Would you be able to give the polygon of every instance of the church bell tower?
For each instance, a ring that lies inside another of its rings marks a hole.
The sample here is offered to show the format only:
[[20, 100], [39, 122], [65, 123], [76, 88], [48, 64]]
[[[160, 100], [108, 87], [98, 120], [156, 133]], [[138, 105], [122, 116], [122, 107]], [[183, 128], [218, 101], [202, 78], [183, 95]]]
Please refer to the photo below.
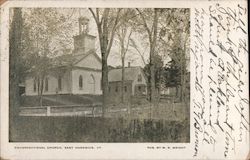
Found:
[[95, 36], [89, 34], [89, 19], [85, 17], [81, 17], [78, 19], [79, 27], [79, 34], [73, 37], [74, 39], [74, 54], [86, 54], [92, 51], [94, 52], [95, 48]]
[[81, 17], [78, 19], [79, 27], [79, 35], [81, 35], [83, 33], [87, 34], [89, 30], [89, 19], [85, 17]]

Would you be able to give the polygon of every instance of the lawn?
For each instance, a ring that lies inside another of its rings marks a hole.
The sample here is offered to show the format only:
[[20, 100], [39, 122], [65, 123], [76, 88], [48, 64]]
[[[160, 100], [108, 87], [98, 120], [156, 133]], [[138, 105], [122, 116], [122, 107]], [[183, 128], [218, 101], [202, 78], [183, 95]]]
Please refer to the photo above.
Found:
[[189, 128], [189, 124], [188, 120], [182, 121], [152, 120], [153, 119], [132, 119], [130, 120], [122, 118], [105, 118], [97, 117], [99, 118], [83, 117], [19, 117], [18, 119], [12, 127], [10, 134], [10, 142], [135, 142], [162, 142], [177, 143], [179, 142], [184, 143], [190, 141]]
[[[67, 105], [73, 105], [86, 104], [101, 103], [102, 99], [102, 96], [100, 95], [75, 95], [66, 94], [62, 95], [45, 95], [43, 96], [42, 105], [45, 106], [50, 106]], [[22, 96], [21, 99], [21, 106], [24, 107], [33, 107], [40, 106], [39, 97], [37, 96]]]
[[[190, 130], [189, 103], [179, 103], [161, 102], [154, 106], [152, 106], [148, 101], [141, 101], [140, 103], [126, 104], [111, 104], [108, 106], [105, 118], [100, 117], [101, 107], [97, 107], [95, 114], [99, 114], [99, 117], [87, 117], [83, 115], [79, 116], [73, 114], [73, 116], [46, 116], [42, 117], [38, 116], [19, 116], [15, 122], [10, 128], [10, 141], [13, 142], [132, 142], [155, 142], [182, 143], [190, 141]], [[60, 104], [55, 101], [50, 99], [58, 99], [58, 97], [52, 96], [45, 96], [44, 101], [44, 105], [65, 105], [65, 103], [79, 104], [94, 103], [101, 102], [101, 96], [81, 95], [60, 95]], [[38, 106], [38, 98], [30, 96], [24, 98], [23, 104], [30, 106]]]
[[[37, 96], [21, 96], [21, 98], [20, 103], [21, 107], [31, 107], [40, 106], [39, 97]], [[58, 105], [62, 105], [62, 103], [49, 100], [45, 99], [43, 99], [42, 104], [43, 106]]]

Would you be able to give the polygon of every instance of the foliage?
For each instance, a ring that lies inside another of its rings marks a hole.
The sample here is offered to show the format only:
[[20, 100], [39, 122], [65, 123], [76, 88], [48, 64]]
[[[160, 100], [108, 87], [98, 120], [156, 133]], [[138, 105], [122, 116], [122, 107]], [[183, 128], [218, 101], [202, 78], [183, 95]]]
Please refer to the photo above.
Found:
[[[162, 58], [158, 55], [155, 55], [155, 58], [154, 58], [156, 66], [155, 64], [155, 85], [157, 89], [159, 89], [161, 84], [161, 79], [163, 78], [162, 76], [163, 62]], [[144, 72], [148, 80], [149, 80], [150, 76], [150, 64], [146, 64], [144, 68]]]
[[131, 41], [131, 36], [135, 27], [133, 24], [132, 18], [135, 17], [135, 13], [133, 9], [124, 9], [122, 10], [123, 14], [123, 19], [120, 23], [116, 31], [116, 37], [118, 40], [119, 46], [120, 58], [122, 65], [122, 78], [121, 93], [121, 100], [123, 104], [125, 101], [124, 93], [125, 81], [124, 83], [125, 75], [125, 59], [128, 52]]
[[[90, 8], [89, 10], [95, 21], [97, 29], [102, 59], [102, 76], [103, 96], [107, 96], [108, 84], [108, 67], [107, 60], [111, 51], [115, 39], [124, 43], [120, 45], [121, 50], [120, 54], [123, 62], [130, 57], [124, 55], [128, 52], [137, 53], [142, 59], [148, 79], [149, 85], [149, 93], [154, 92], [161, 89], [162, 84], [180, 86], [184, 88], [185, 77], [187, 65], [186, 60], [188, 60], [189, 44], [190, 43], [189, 36], [189, 9], [151, 8], [128, 9], [114, 8]], [[20, 72], [23, 80], [27, 73], [36, 73], [37, 83], [43, 85], [44, 78], [49, 71], [55, 64], [51, 61], [51, 57], [55, 57], [59, 54], [62, 54], [57, 51], [62, 49], [68, 52], [72, 37], [68, 34], [72, 32], [72, 21], [71, 17], [74, 11], [72, 9], [72, 14], [66, 13], [62, 9], [48, 8], [23, 8], [24, 25], [22, 32], [22, 47], [20, 63]], [[171, 79], [163, 77], [171, 73]], [[42, 95], [43, 91], [41, 85], [39, 94]], [[168, 62], [168, 67], [162, 67]]]
[[[61, 13], [60, 10], [52, 8], [32, 8], [30, 9], [24, 9], [24, 24], [22, 44], [22, 56], [25, 61], [29, 67], [35, 67], [38, 62], [40, 57], [48, 57], [48, 58], [57, 56], [57, 50], [64, 49], [69, 49], [69, 40], [71, 35], [66, 34], [71, 31], [71, 23], [68, 19], [67, 15]], [[45, 64], [44, 67], [45, 67], [49, 64]], [[40, 60], [43, 62], [43, 59]], [[33, 61], [37, 59], [37, 61]]]
[[44, 81], [45, 77], [48, 75], [50, 70], [53, 66], [53, 62], [51, 58], [58, 56], [56, 51], [60, 49], [67, 49], [68, 39], [69, 39], [67, 34], [70, 30], [71, 24], [68, 20], [67, 15], [63, 14], [59, 10], [52, 8], [29, 8], [25, 9], [22, 9], [24, 13], [23, 15], [24, 19], [24, 25], [22, 35], [23, 35], [22, 40], [22, 49], [20, 57], [21, 63], [22, 64], [20, 73], [23, 75], [22, 80], [26, 75], [31, 73], [34, 77], [37, 84], [38, 94], [41, 98], [40, 99], [42, 106], [42, 100]]
[[176, 87], [180, 85], [181, 81], [181, 75], [180, 68], [176, 63], [174, 60], [172, 60], [167, 64], [169, 65], [164, 68], [165, 83], [165, 86], [170, 87]]
[[[11, 98], [9, 106], [10, 120], [10, 124], [11, 126], [13, 122], [18, 115], [20, 97], [19, 94], [19, 88], [20, 72], [19, 74], [20, 68], [20, 52], [22, 48], [21, 45], [22, 33], [23, 25], [22, 10], [19, 8], [14, 8], [13, 11], [13, 18], [11, 24], [9, 38], [9, 47], [10, 63], [9, 80], [10, 78], [9, 87], [9, 97]], [[12, 130], [10, 130], [11, 134]]]
[[18, 131], [14, 135], [10, 137], [10, 142], [183, 142], [189, 142], [190, 138], [189, 131], [190, 133], [188, 121], [168, 121], [164, 120], [140, 119], [134, 119], [130, 120], [122, 118], [103, 118], [97, 117], [93, 118], [83, 117], [20, 117], [16, 123], [16, 127]]
[[[176, 87], [181, 86], [184, 93], [185, 84], [184, 84], [186, 77], [185, 77], [187, 70], [187, 65], [186, 61], [188, 60], [187, 54], [189, 50], [189, 30], [190, 26], [189, 18], [190, 14], [188, 9], [157, 9], [148, 8], [146, 9], [137, 9], [140, 18], [136, 20], [137, 27], [136, 32], [140, 34], [141, 40], [140, 42], [135, 41], [133, 37], [131, 41], [131, 45], [142, 58], [145, 65], [145, 71], [148, 78], [150, 87], [148, 91], [153, 92], [154, 88], [160, 90], [162, 86], [167, 87]], [[148, 45], [150, 48], [146, 50], [149, 52], [149, 61], [145, 62], [145, 50], [140, 49], [140, 45], [145, 46], [142, 48], [147, 48]], [[158, 12], [158, 15], [154, 14]], [[165, 66], [162, 64], [166, 64]]]

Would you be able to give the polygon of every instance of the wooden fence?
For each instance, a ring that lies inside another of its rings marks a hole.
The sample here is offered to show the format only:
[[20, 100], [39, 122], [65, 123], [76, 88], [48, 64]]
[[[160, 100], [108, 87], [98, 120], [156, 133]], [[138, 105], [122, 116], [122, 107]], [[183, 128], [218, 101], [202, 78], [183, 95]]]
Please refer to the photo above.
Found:
[[84, 116], [97, 117], [101, 115], [101, 105], [103, 104], [96, 103], [95, 104], [79, 105], [69, 105], [51, 106], [44, 106], [26, 107], [20, 107], [20, 111], [19, 115], [22, 116]]

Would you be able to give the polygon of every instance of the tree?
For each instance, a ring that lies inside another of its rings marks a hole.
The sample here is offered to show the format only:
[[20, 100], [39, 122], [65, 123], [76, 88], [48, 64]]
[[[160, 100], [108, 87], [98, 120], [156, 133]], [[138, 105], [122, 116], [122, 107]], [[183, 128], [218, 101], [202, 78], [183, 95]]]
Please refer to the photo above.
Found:
[[125, 102], [124, 98], [125, 76], [125, 61], [126, 55], [128, 51], [130, 44], [131, 40], [131, 36], [133, 32], [134, 28], [132, 19], [135, 17], [135, 13], [133, 9], [123, 9], [123, 19], [118, 28], [117, 29], [116, 33], [119, 44], [120, 52], [120, 57], [122, 64], [121, 69], [122, 67], [122, 75], [121, 96], [121, 100], [123, 104]]
[[182, 37], [184, 37], [183, 46], [183, 52], [185, 56], [183, 57], [182, 61], [185, 62], [185, 65], [182, 71], [183, 71], [182, 76], [182, 88], [181, 95], [182, 93], [181, 100], [185, 102], [188, 100], [185, 98], [189, 97], [187, 95], [187, 85], [189, 84], [186, 84], [187, 80], [188, 77], [186, 76], [188, 75], [187, 68], [187, 61], [190, 61], [189, 56], [190, 55], [186, 53], [189, 53], [190, 37], [190, 25], [189, 18], [190, 14], [188, 10], [183, 11], [185, 12], [183, 13], [187, 15], [186, 17], [185, 15], [183, 22], [184, 20], [184, 26], [186, 27], [183, 27]]
[[[149, 44], [150, 48], [149, 55], [150, 75], [149, 82], [150, 88], [149, 92], [150, 96], [150, 101], [154, 103], [155, 103], [156, 94], [155, 91], [155, 59], [154, 61], [155, 55], [155, 48], [156, 50], [158, 31], [157, 33], [158, 27], [159, 12], [160, 10], [156, 8], [153, 9], [147, 9], [143, 12], [139, 9], [137, 9], [138, 12], [142, 20], [142, 23], [145, 30], [148, 35]], [[151, 18], [149, 15], [150, 14], [153, 16]], [[147, 12], [149, 12], [149, 14], [146, 15]], [[150, 28], [149, 24], [152, 24]], [[147, 18], [148, 17], [150, 18]]]
[[136, 52], [140, 57], [142, 61], [144, 66], [148, 65], [147, 64], [146, 55], [145, 55], [147, 48], [148, 50], [147, 45], [143, 46], [144, 49], [143, 50], [141, 49], [140, 48], [138, 44], [137, 44], [133, 38], [131, 38], [130, 41], [130, 46], [135, 49]]
[[[22, 32], [23, 21], [21, 8], [14, 8], [13, 11], [13, 17], [11, 25], [9, 37], [9, 41], [10, 45], [9, 44], [10, 67], [10, 71], [9, 75], [10, 81], [9, 87], [10, 87], [9, 91], [10, 93], [9, 97], [10, 97], [9, 107], [10, 125], [12, 129], [12, 127], [15, 120], [18, 116], [20, 102], [19, 89], [19, 81], [20, 77], [19, 73], [20, 59], [21, 46]], [[11, 128], [10, 132], [11, 134], [12, 130]]]
[[121, 9], [112, 9], [108, 8], [102, 9], [96, 8], [95, 11], [91, 8], [88, 9], [91, 13], [96, 23], [98, 32], [100, 46], [102, 63], [102, 81], [103, 101], [102, 116], [104, 117], [105, 116], [106, 108], [108, 100], [108, 68], [107, 59], [110, 53], [110, 52], [113, 42], [116, 30], [117, 29], [120, 16], [121, 12]]
[[[162, 74], [163, 62], [162, 58], [158, 55], [155, 55], [155, 59], [154, 57], [155, 63], [155, 89], [156, 87], [158, 94], [160, 91], [162, 80]], [[144, 68], [144, 72], [147, 78], [150, 79], [150, 72], [151, 74], [150, 65], [148, 64], [146, 64]]]
[[118, 36], [119, 41], [120, 45], [120, 53], [122, 64], [122, 84], [121, 89], [122, 87], [121, 92], [122, 94], [121, 95], [122, 103], [124, 103], [124, 91], [125, 81], [124, 83], [125, 75], [125, 57], [128, 50], [129, 40], [130, 42], [130, 37], [132, 33], [132, 30], [128, 31], [128, 27], [124, 25], [125, 26], [120, 27], [117, 34]]
[[[170, 73], [174, 74], [171, 76], [177, 76], [173, 78], [172, 79], [172, 80], [175, 79], [175, 85], [177, 93], [177, 97], [182, 101], [186, 101], [186, 96], [187, 92], [186, 90], [187, 86], [186, 82], [187, 74], [187, 63], [188, 59], [189, 45], [189, 39], [190, 35], [189, 28], [190, 30], [189, 13], [190, 15], [189, 10], [185, 9], [179, 9], [174, 11], [172, 14], [174, 16], [169, 20], [170, 24], [167, 28], [171, 30], [171, 33], [168, 33], [168, 37], [162, 37], [161, 40], [162, 43], [168, 43], [169, 49], [168, 47], [169, 54], [168, 54], [171, 59], [168, 70], [172, 71], [174, 71]], [[179, 89], [177, 88], [180, 88], [180, 92], [178, 93]], [[171, 77], [170, 79], [167, 80], [171, 81]]]
[[165, 66], [164, 70], [164, 74], [165, 80], [166, 78], [165, 85], [168, 87], [175, 87], [176, 89], [176, 96], [178, 96], [178, 87], [180, 86], [181, 82], [181, 75], [180, 66], [176, 64], [177, 63], [173, 60], [172, 60]]
[[[25, 33], [23, 39], [22, 48], [23, 46], [22, 55], [22, 61], [25, 66], [23, 67], [24, 69], [23, 73], [29, 73], [34, 77], [34, 81], [37, 86], [37, 92], [39, 97], [40, 105], [44, 104], [43, 103], [43, 96], [45, 80], [54, 64], [52, 62], [51, 58], [57, 56], [55, 51], [59, 48], [56, 48], [57, 44], [65, 44], [68, 38], [65, 35], [69, 30], [71, 26], [67, 21], [67, 17], [61, 13], [57, 10], [49, 8], [37, 8], [33, 9], [25, 9], [24, 24], [25, 25], [24, 29]], [[28, 68], [30, 70], [24, 70]], [[61, 46], [64, 48], [66, 46]]]
[[[163, 62], [169, 61], [174, 63], [180, 67], [180, 80], [181, 80], [180, 85], [182, 91], [180, 96], [185, 98], [186, 78], [186, 69], [187, 67], [186, 62], [188, 59], [187, 55], [189, 48], [189, 27], [190, 29], [189, 22], [189, 16], [190, 14], [188, 9], [157, 9], [159, 10], [157, 30], [157, 42], [155, 48], [155, 57], [160, 56]], [[153, 13], [153, 9], [143, 9], [140, 15], [144, 15], [144, 21], [141, 22], [145, 29], [145, 20], [149, 27], [146, 31], [146, 33], [150, 32], [150, 28], [152, 31], [152, 24], [153, 24], [152, 20], [154, 15]], [[163, 70], [160, 71], [163, 73], [159, 74], [162, 77], [158, 79], [161, 81], [165, 81]], [[145, 53], [138, 49], [135, 50], [141, 55]], [[155, 70], [156, 75], [158, 70]], [[150, 47], [150, 40], [148, 44]], [[133, 48], [138, 48], [137, 46]]]

